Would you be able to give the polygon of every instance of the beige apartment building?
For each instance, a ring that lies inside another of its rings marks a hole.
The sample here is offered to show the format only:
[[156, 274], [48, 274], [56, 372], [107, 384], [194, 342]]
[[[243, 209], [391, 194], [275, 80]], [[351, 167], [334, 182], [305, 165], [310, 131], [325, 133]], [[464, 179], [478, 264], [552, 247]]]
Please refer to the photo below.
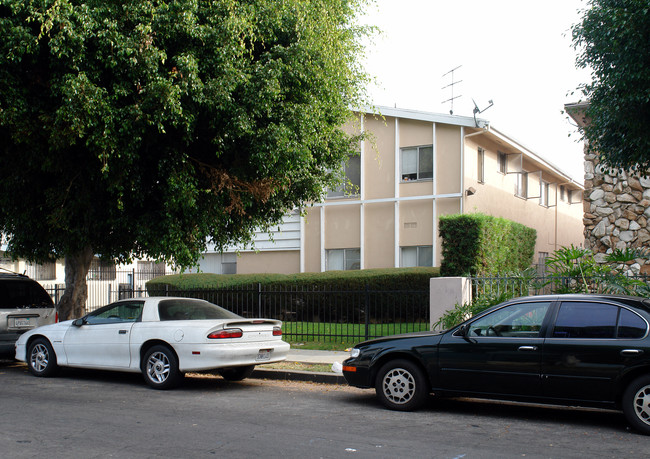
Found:
[[[439, 266], [441, 261], [441, 241], [438, 235], [438, 220], [441, 215], [480, 212], [512, 220], [537, 229], [536, 261], [562, 246], [583, 244], [583, 186], [533, 152], [480, 119], [382, 107], [378, 113], [358, 114], [358, 121], [349, 129], [365, 131], [368, 137], [350, 157], [346, 167], [346, 175], [351, 185], [330, 191], [323, 201], [288, 215], [272, 234], [258, 232], [251, 247], [233, 247], [223, 253], [208, 249], [200, 263], [200, 271], [224, 274], [317, 272], [331, 270], [424, 266]], [[129, 267], [131, 278], [120, 281], [113, 272], [89, 279], [91, 283], [112, 281], [111, 292], [119, 291], [119, 282], [135, 285], [141, 271], [139, 263], [137, 267]], [[56, 263], [44, 277], [36, 271], [34, 277], [46, 283], [62, 283], [63, 264]], [[0, 267], [17, 270], [10, 260], [1, 258], [3, 248], [0, 243]], [[148, 267], [152, 262], [138, 262]]]
[[346, 166], [346, 175], [350, 183], [347, 187], [330, 191], [325, 200], [299, 212], [290, 214], [271, 236], [259, 233], [253, 247], [240, 249], [235, 261], [234, 249], [224, 254], [207, 252], [200, 268], [205, 272], [231, 272], [244, 273], [267, 272], [287, 273], [355, 269], [424, 266], [439, 266], [441, 261], [441, 241], [438, 235], [438, 220], [441, 215], [479, 212], [509, 219], [537, 229], [536, 262], [560, 247], [583, 242], [582, 201], [583, 186], [558, 168], [481, 119], [382, 107], [380, 113], [359, 114], [357, 123], [349, 129], [367, 132], [368, 138], [350, 158]]

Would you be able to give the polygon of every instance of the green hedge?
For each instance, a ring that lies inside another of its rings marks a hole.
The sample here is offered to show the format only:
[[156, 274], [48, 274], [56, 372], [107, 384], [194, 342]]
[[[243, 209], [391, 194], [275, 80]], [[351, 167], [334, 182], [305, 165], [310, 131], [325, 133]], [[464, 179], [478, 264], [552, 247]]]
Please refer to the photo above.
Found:
[[146, 283], [150, 295], [186, 296], [204, 299], [224, 307], [245, 317], [262, 317], [275, 318], [288, 322], [294, 321], [332, 323], [400, 323], [424, 321], [428, 324], [429, 308], [429, 288], [430, 278], [439, 276], [439, 268], [394, 268], [354, 271], [340, 271], [320, 273], [306, 273], [290, 275], [272, 274], [225, 275], [209, 274], [183, 274], [159, 277]]
[[484, 275], [502, 274], [521, 271], [532, 265], [536, 240], [536, 230], [502, 218], [477, 213], [473, 214], [440, 216], [439, 234], [442, 238], [442, 254], [443, 258], [440, 271], [442, 276]]
[[282, 274], [246, 274], [224, 275], [207, 273], [168, 275], [159, 277], [147, 282], [147, 292], [152, 295], [159, 294], [168, 290], [173, 291], [207, 289], [225, 289], [260, 284], [265, 287], [308, 288], [318, 288], [323, 287], [353, 290], [360, 290], [365, 289], [366, 285], [371, 289], [378, 290], [429, 290], [429, 278], [439, 276], [440, 268], [403, 268], [371, 269], [348, 271], [332, 271], [320, 273], [303, 273], [286, 275]]

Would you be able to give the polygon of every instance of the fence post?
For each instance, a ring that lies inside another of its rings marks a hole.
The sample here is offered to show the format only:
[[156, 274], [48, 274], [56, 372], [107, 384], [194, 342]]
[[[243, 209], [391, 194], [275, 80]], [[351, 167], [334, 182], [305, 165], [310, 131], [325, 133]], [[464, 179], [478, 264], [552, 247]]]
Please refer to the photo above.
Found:
[[258, 283], [258, 317], [261, 318], [262, 316], [262, 287], [261, 283]]
[[369, 291], [369, 286], [367, 282], [365, 285], [365, 298], [364, 302], [365, 318], [365, 340], [369, 340], [369, 308], [370, 304]]
[[471, 279], [464, 277], [439, 277], [430, 279], [430, 326], [432, 330], [434, 325], [442, 317], [445, 311], [453, 309], [456, 304], [462, 305], [471, 303], [472, 299], [471, 284]]

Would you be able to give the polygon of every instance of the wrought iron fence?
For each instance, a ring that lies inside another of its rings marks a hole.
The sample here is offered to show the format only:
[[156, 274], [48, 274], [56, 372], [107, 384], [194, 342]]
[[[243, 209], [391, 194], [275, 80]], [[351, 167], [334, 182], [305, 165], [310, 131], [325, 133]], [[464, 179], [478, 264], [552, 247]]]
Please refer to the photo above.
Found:
[[[367, 286], [363, 289], [344, 289], [339, 287], [325, 286], [306, 288], [291, 286], [264, 286], [259, 283], [238, 288], [185, 290], [177, 291], [166, 289], [154, 294], [168, 296], [181, 296], [205, 299], [246, 318], [262, 317], [282, 320], [284, 338], [290, 341], [355, 342], [400, 333], [429, 330], [429, 291], [372, 290]], [[144, 281], [135, 270], [116, 272], [115, 278], [110, 280], [88, 280], [88, 291], [87, 312], [119, 299], [149, 296]], [[64, 291], [64, 286], [45, 286], [55, 301], [59, 301]], [[120, 275], [125, 282], [118, 282]]]
[[343, 289], [339, 287], [323, 286], [308, 288], [289, 286], [265, 286], [256, 284], [234, 289], [178, 291], [165, 291], [165, 295], [201, 298], [221, 306], [246, 318], [264, 317], [283, 320], [283, 335], [291, 342], [301, 341], [350, 342], [370, 339], [388, 335], [418, 331], [429, 330], [429, 291], [418, 291], [372, 290], [367, 286], [363, 289]]
[[488, 295], [494, 297], [506, 296], [511, 297], [573, 292], [592, 293], [617, 293], [624, 294], [630, 292], [625, 290], [625, 284], [621, 283], [621, 279], [626, 280], [629, 286], [632, 282], [637, 285], [644, 284], [650, 288], [650, 275], [641, 275], [621, 277], [590, 277], [580, 278], [565, 276], [544, 275], [531, 277], [519, 276], [484, 277], [471, 277], [472, 297], [476, 298], [482, 295]]

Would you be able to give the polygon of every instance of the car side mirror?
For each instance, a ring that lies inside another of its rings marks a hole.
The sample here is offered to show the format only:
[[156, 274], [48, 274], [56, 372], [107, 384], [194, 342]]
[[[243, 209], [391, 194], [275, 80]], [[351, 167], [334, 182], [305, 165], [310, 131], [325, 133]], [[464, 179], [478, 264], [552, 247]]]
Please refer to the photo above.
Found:
[[72, 323], [72, 325], [79, 327], [85, 324], [85, 320], [82, 318], [78, 318], [80, 319], [75, 319]]
[[458, 333], [458, 335], [464, 338], [467, 338], [468, 336], [469, 330], [469, 326], [468, 324], [464, 324], [459, 328]]

